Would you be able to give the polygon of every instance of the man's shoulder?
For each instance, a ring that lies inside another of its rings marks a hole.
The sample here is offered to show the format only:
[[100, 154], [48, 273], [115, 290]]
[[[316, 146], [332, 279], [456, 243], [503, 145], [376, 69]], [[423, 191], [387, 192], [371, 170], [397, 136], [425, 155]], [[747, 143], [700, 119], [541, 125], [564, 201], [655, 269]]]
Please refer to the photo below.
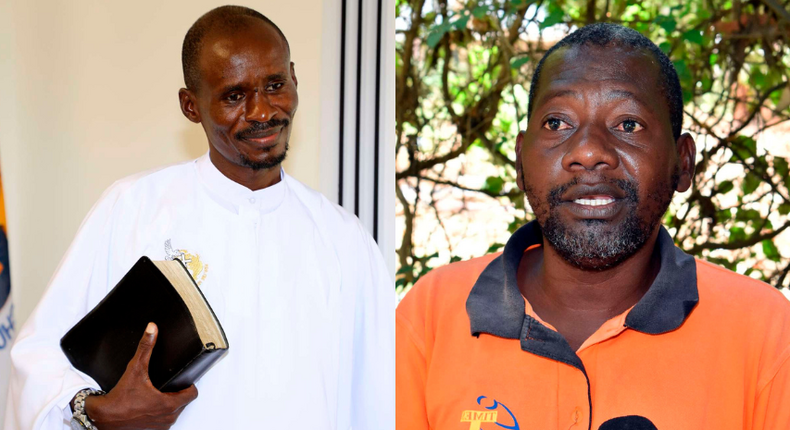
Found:
[[761, 281], [732, 271], [701, 259], [696, 259], [697, 281], [701, 301], [709, 301], [716, 304], [722, 310], [733, 310], [750, 309], [754, 311], [758, 309], [770, 309], [786, 314], [790, 319], [790, 301], [777, 289]]
[[125, 195], [154, 191], [166, 192], [176, 190], [170, 187], [174, 181], [191, 181], [194, 175], [194, 166], [195, 160], [189, 160], [187, 161], [179, 162], [150, 169], [127, 176], [116, 181], [106, 189], [102, 196], [101, 200], [109, 198], [118, 198]]
[[501, 254], [495, 253], [464, 261], [456, 262], [434, 269], [419, 279], [413, 287], [406, 295], [398, 306], [398, 313], [411, 320], [417, 314], [433, 314], [438, 317], [442, 315], [447, 316], [460, 313], [465, 314], [465, 304], [471, 290], [480, 275], [487, 266]]
[[[438, 293], [443, 294], [452, 291], [467, 290], [461, 294], [467, 296], [478, 277], [489, 264], [501, 255], [501, 253], [493, 253], [463, 261], [454, 262], [434, 269], [424, 276], [420, 280], [414, 288], [419, 289], [424, 288], [430, 290], [434, 294]], [[460, 288], [463, 284], [464, 288]]]
[[777, 289], [761, 281], [731, 271], [708, 262], [697, 259], [697, 282], [699, 294], [698, 308], [692, 313], [692, 317], [699, 323], [702, 330], [708, 332], [715, 326], [716, 331], [728, 336], [734, 342], [740, 344], [734, 340], [739, 338], [744, 348], [760, 352], [765, 357], [775, 356], [790, 347], [790, 301]]
[[326, 227], [331, 226], [330, 230], [335, 233], [342, 235], [361, 233], [365, 231], [359, 219], [353, 214], [341, 206], [333, 202], [320, 192], [313, 189], [290, 175], [286, 174], [284, 177], [290, 189], [293, 191], [297, 198], [313, 216], [316, 222]]

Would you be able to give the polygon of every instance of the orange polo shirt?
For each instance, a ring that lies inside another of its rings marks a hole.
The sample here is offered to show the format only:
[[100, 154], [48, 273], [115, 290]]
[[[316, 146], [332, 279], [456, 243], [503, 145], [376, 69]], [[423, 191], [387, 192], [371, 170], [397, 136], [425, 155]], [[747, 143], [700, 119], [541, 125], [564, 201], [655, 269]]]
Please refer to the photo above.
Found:
[[587, 429], [610, 430], [681, 430], [790, 429], [790, 302], [775, 289], [763, 283], [694, 258], [675, 247], [669, 234], [662, 227], [657, 244], [662, 268], [649, 290], [633, 308], [603, 324], [577, 351], [572, 351], [564, 338], [535, 314], [516, 286], [516, 271], [522, 255], [529, 247], [543, 242], [539, 227], [534, 221], [513, 234], [501, 255], [491, 255], [435, 269], [420, 280], [397, 307], [397, 390], [396, 410], [398, 430], [552, 430]]

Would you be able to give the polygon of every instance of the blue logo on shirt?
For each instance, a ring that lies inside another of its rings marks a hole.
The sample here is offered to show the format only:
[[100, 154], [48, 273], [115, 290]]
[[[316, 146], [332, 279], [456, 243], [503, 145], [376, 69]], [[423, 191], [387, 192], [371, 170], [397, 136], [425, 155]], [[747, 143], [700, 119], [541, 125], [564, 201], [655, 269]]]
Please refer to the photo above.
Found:
[[[492, 422], [503, 429], [512, 430], [521, 430], [514, 415], [507, 406], [494, 399], [490, 399], [491, 405], [487, 406], [482, 403], [488, 398], [485, 396], [479, 396], [477, 399], [477, 404], [482, 406], [489, 411], [493, 411], [493, 414], [479, 414], [481, 419], [472, 421], [472, 420], [467, 421], [462, 418], [463, 421], [472, 423], [470, 428], [474, 427], [476, 423], [478, 428], [482, 422]], [[503, 414], [498, 413], [502, 410], [511, 418], [505, 421], [512, 421], [512, 425], [504, 424], [499, 422]], [[473, 416], [472, 416], [469, 418], [478, 418]], [[467, 412], [476, 412], [474, 411], [464, 411]], [[489, 403], [489, 400], [484, 403]], [[488, 421], [485, 417], [489, 418]]]

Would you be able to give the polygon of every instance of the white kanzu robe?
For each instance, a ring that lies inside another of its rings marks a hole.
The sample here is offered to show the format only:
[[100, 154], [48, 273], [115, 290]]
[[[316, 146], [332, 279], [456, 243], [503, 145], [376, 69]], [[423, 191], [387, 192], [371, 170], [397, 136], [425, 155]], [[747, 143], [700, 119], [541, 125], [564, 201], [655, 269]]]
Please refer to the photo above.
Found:
[[99, 388], [92, 379], [72, 368], [59, 347], [60, 338], [105, 296], [142, 254], [156, 261], [179, 256], [186, 263], [223, 326], [229, 343], [229, 352], [196, 383], [200, 395], [182, 413], [173, 429], [394, 429], [394, 286], [376, 245], [355, 217], [284, 173], [279, 184], [254, 192], [222, 175], [205, 154], [202, 158], [120, 180], [108, 189], [87, 216], [42, 299], [20, 332], [11, 354], [13, 367], [4, 429], [69, 429], [71, 397], [83, 387]]

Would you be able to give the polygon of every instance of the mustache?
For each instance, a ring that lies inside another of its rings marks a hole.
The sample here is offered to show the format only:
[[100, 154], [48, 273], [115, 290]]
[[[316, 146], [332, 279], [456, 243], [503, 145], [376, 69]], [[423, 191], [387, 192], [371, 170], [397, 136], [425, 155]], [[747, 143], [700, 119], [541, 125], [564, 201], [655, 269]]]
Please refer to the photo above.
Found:
[[253, 122], [251, 126], [234, 134], [237, 140], [241, 140], [251, 138], [260, 137], [260, 134], [276, 127], [287, 127], [291, 122], [286, 118], [280, 119], [274, 119], [264, 122]]
[[[636, 183], [632, 181], [622, 179], [605, 178], [600, 182], [610, 184], [622, 191], [625, 201], [636, 205], [639, 201], [637, 190], [638, 188]], [[554, 208], [558, 206], [563, 202], [562, 198], [570, 188], [579, 184], [579, 178], [575, 177], [570, 181], [551, 189], [548, 196], [549, 207]]]

